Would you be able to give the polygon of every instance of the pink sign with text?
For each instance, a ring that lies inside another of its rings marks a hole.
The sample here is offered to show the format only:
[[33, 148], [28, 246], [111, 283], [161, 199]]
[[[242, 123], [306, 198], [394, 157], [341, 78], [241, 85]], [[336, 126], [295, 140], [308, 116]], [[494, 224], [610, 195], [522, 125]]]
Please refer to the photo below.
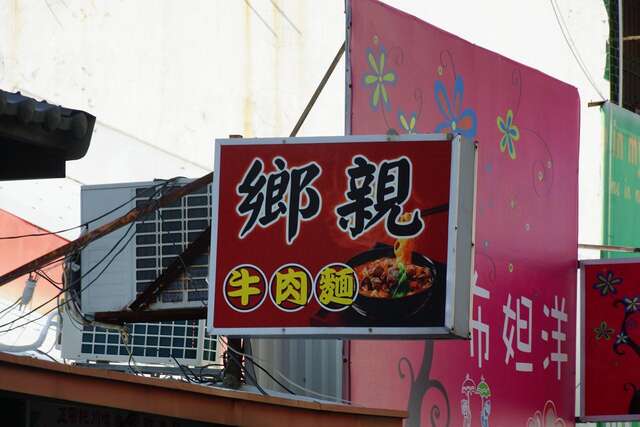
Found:
[[475, 275], [472, 284], [471, 341], [439, 342], [428, 341], [352, 342], [350, 349], [350, 397], [356, 403], [410, 410], [408, 425], [497, 426], [568, 426], [574, 424], [575, 401], [575, 337], [578, 188], [579, 102], [577, 89], [513, 61], [472, 44], [374, 0], [353, 0], [350, 5], [349, 49], [351, 90], [348, 103], [351, 134], [450, 132], [478, 141]]

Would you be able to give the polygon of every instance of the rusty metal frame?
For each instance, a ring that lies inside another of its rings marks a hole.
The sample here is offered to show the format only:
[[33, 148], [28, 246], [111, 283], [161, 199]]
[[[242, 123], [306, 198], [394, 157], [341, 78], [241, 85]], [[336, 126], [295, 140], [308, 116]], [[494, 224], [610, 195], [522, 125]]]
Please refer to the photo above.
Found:
[[401, 427], [404, 419], [408, 415], [406, 411], [375, 409], [308, 400], [259, 395], [252, 392], [234, 391], [185, 383], [174, 380], [164, 380], [116, 372], [70, 366], [24, 357], [0, 353], [0, 391], [83, 404], [92, 405], [210, 423], [229, 425], [272, 427], [286, 425], [309, 426], [330, 425], [336, 427], [358, 426]]
[[145, 322], [156, 322], [178, 320], [195, 320], [207, 318], [207, 311], [206, 307], [197, 308], [183, 308], [175, 309], [149, 310], [133, 311], [127, 310], [103, 312], [98, 312], [94, 313], [94, 320], [101, 323], [112, 324], [136, 323]]

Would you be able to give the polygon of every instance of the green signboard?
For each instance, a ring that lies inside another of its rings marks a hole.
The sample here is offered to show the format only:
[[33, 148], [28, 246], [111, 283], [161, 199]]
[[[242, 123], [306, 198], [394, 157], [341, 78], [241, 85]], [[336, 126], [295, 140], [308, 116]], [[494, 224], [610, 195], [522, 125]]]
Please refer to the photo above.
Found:
[[[607, 101], [602, 108], [604, 123], [604, 186], [603, 241], [604, 245], [613, 245], [633, 247], [640, 247], [640, 116]], [[637, 257], [639, 254], [603, 252], [602, 257], [607, 258], [615, 258], [633, 256]]]

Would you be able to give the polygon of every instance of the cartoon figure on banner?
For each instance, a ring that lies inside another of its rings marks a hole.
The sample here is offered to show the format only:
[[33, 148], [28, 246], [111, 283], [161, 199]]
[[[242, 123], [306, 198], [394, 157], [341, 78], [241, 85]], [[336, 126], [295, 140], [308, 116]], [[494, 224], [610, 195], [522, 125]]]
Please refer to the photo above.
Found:
[[461, 401], [461, 410], [463, 417], [463, 427], [470, 427], [471, 425], [472, 412], [471, 411], [471, 395], [476, 394], [476, 386], [475, 382], [471, 379], [469, 375], [467, 374], [464, 382], [463, 382], [461, 391], [463, 395], [463, 399]]
[[470, 427], [472, 424], [472, 412], [471, 397], [475, 395], [480, 397], [481, 402], [480, 419], [480, 425], [483, 427], [489, 427], [489, 419], [491, 412], [491, 393], [489, 385], [485, 380], [484, 376], [481, 376], [480, 381], [477, 385], [473, 379], [467, 374], [462, 384], [461, 391], [463, 397], [461, 401], [461, 412], [463, 416], [463, 427]]
[[485, 381], [483, 376], [481, 376], [481, 380], [476, 389], [476, 393], [481, 397], [481, 414], [480, 418], [482, 427], [489, 427], [489, 416], [491, 412], [491, 402], [489, 398], [491, 394], [489, 386]]

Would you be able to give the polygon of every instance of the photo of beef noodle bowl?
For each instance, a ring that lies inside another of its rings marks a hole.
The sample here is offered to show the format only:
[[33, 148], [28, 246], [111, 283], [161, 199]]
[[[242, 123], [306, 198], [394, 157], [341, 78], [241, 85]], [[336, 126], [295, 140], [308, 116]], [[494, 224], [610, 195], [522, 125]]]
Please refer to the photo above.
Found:
[[395, 258], [381, 258], [356, 267], [356, 271], [360, 285], [359, 294], [367, 297], [376, 298], [400, 298], [413, 295], [427, 290], [433, 286], [434, 275], [430, 267], [417, 265], [398, 263]]
[[[423, 255], [413, 251], [411, 242], [399, 240], [395, 242], [395, 247], [384, 245], [379, 245], [372, 249], [357, 255], [347, 262], [356, 272], [359, 285], [358, 296], [351, 307], [359, 314], [371, 320], [376, 324], [384, 325], [401, 324], [403, 320], [418, 316], [433, 318], [435, 323], [440, 315], [436, 313], [424, 313], [427, 303], [432, 297], [435, 288], [444, 288], [442, 282], [446, 268], [444, 264], [436, 263]], [[445, 289], [438, 289], [441, 295]]]

